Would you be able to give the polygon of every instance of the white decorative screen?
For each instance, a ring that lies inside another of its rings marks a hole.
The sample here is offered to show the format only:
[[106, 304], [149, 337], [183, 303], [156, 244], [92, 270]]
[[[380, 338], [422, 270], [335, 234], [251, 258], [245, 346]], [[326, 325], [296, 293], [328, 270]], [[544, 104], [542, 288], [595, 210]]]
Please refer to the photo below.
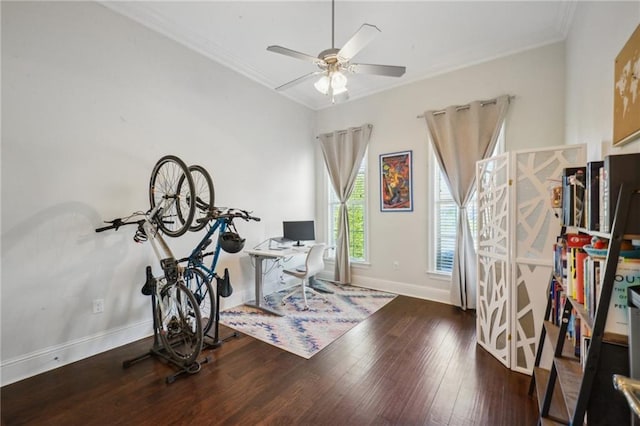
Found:
[[584, 148], [580, 145], [545, 150], [515, 152], [515, 166], [513, 172], [515, 184], [515, 192], [514, 197], [516, 201], [515, 212], [515, 253], [517, 258], [526, 258], [543, 260], [550, 263], [552, 259], [552, 246], [560, 230], [560, 220], [551, 206], [550, 197], [550, 188], [560, 181], [563, 169], [584, 163]]
[[478, 252], [502, 256], [508, 256], [508, 221], [509, 203], [508, 154], [504, 154], [477, 163], [477, 170], [478, 234]]
[[560, 220], [550, 203], [550, 188], [560, 180], [564, 168], [585, 164], [585, 145], [567, 145], [530, 151], [521, 151], [494, 157], [477, 163], [476, 171], [478, 198], [478, 267], [477, 330], [478, 343], [511, 369], [528, 374], [532, 372], [546, 304], [546, 292], [552, 267], [552, 247], [561, 228]]
[[478, 255], [478, 279], [479, 283], [477, 295], [477, 342], [500, 361], [509, 368], [511, 364], [511, 351], [509, 343], [510, 325], [509, 312], [507, 303], [508, 285], [507, 275], [508, 271], [508, 263], [495, 257], [482, 255]]
[[513, 305], [515, 312], [515, 316], [513, 336], [513, 361], [511, 368], [522, 373], [531, 374], [534, 365], [537, 345], [541, 330], [546, 302], [546, 290], [550, 277], [552, 267], [548, 266], [520, 263], [515, 264], [516, 271], [514, 275], [515, 283], [515, 289], [514, 293], [515, 301]]
[[477, 308], [477, 342], [504, 364], [510, 367], [509, 322], [508, 298], [509, 268], [508, 260], [509, 246], [509, 205], [508, 154], [504, 154], [477, 163], [476, 171], [477, 185], [478, 260], [477, 265], [478, 271]]
[[553, 261], [553, 245], [561, 230], [561, 220], [551, 206], [550, 195], [551, 187], [559, 182], [564, 168], [585, 164], [583, 145], [568, 145], [565, 146], [532, 151], [522, 151], [514, 153], [514, 166], [513, 175], [515, 184], [513, 197], [515, 201], [514, 230], [514, 257], [511, 262], [514, 285], [512, 304], [513, 310], [512, 369], [531, 375], [534, 365], [536, 348], [540, 334], [546, 303], [546, 291], [549, 282]]

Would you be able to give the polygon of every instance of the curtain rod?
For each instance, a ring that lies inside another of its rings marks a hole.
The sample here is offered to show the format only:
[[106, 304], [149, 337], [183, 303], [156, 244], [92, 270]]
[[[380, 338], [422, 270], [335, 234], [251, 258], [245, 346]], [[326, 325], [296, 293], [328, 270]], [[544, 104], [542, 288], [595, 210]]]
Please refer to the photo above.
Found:
[[[497, 99], [492, 100], [487, 101], [483, 101], [479, 104], [482, 106], [493, 104], [497, 103]], [[470, 104], [466, 104], [466, 105], [457, 106], [455, 111], [459, 111], [463, 110], [468, 109], [470, 108]], [[440, 110], [434, 112], [433, 115], [440, 115], [446, 113], [446, 110]], [[425, 118], [425, 114], [422, 114], [415, 117], [419, 119], [424, 118]], [[508, 98], [509, 102], [510, 101], [516, 97], [510, 95]]]
[[[354, 127], [346, 129], [336, 131], [332, 132], [322, 133], [328, 135], [330, 134], [337, 133], [339, 134], [346, 133], [351, 129], [357, 129], [366, 127], [368, 128], [372, 128], [372, 124], [365, 124], [365, 125], [358, 127]], [[321, 135], [314, 137], [319, 140], [320, 136]]]

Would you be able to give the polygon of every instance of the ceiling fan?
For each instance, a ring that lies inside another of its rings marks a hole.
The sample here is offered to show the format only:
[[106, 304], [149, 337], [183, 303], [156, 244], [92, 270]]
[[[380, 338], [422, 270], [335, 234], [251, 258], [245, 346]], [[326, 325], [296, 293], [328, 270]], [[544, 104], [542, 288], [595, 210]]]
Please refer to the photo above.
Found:
[[340, 49], [335, 48], [335, 0], [332, 0], [332, 37], [331, 48], [322, 51], [316, 57], [280, 46], [274, 45], [269, 46], [266, 50], [314, 63], [320, 69], [295, 79], [276, 88], [275, 90], [284, 90], [316, 77], [321, 76], [314, 85], [318, 91], [330, 97], [332, 102], [335, 102], [335, 95], [341, 95], [348, 98], [347, 87], [347, 78], [345, 74], [352, 73], [368, 74], [395, 77], [400, 77], [406, 72], [406, 67], [402, 66], [367, 64], [352, 63], [351, 59], [365, 47], [380, 31], [376, 26], [364, 23], [360, 28]]

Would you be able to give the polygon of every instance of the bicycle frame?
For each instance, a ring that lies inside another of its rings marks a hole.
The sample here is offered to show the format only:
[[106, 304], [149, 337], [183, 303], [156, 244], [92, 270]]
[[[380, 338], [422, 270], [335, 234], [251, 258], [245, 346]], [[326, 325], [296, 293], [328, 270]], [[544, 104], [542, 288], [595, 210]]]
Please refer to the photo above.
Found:
[[[217, 242], [214, 250], [208, 253], [202, 253], [209, 245], [213, 240], [210, 238], [218, 231], [219, 235], [225, 232], [231, 219], [226, 217], [221, 217], [216, 219], [214, 223], [210, 225], [208, 231], [192, 252], [188, 257], [180, 260], [181, 261], [188, 261], [188, 268], [198, 268], [205, 272], [208, 280], [211, 281], [213, 277], [217, 276], [215, 269], [220, 255], [221, 247]], [[211, 264], [208, 268], [203, 261], [204, 256], [214, 255]]]
[[[144, 221], [142, 225], [145, 233], [153, 249], [156, 256], [162, 265], [164, 259], [172, 258], [175, 259], [175, 257], [164, 239], [152, 221], [152, 219], [163, 206], [165, 203], [161, 203], [149, 212], [143, 215]], [[171, 201], [175, 203], [175, 200]], [[164, 254], [164, 257], [161, 255]], [[166, 277], [166, 270], [165, 275]]]

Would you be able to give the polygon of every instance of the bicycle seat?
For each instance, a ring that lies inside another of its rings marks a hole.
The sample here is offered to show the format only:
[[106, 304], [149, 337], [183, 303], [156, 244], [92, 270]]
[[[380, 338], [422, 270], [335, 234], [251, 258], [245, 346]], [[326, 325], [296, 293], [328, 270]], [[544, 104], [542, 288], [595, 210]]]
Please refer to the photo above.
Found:
[[222, 297], [228, 297], [232, 294], [233, 290], [230, 281], [228, 268], [225, 268], [224, 275], [221, 279], [216, 273], [215, 277], [217, 282], [217, 290], [218, 294]]
[[150, 265], [146, 267], [146, 280], [141, 290], [142, 294], [148, 296], [152, 294], [156, 283], [154, 276], [153, 278], [152, 269]]

